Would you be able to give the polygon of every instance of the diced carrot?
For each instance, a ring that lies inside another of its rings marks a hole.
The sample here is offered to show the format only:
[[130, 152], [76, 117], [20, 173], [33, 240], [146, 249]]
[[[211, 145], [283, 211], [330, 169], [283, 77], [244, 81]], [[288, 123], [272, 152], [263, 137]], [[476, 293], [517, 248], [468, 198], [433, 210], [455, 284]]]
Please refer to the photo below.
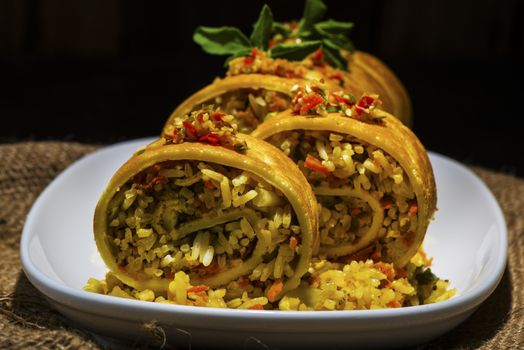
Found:
[[358, 216], [362, 211], [362, 208], [358, 207], [354, 208], [353, 207], [350, 211], [350, 215], [354, 217], [354, 216]]
[[298, 244], [298, 240], [296, 236], [292, 235], [291, 235], [289, 244], [291, 249], [294, 251]]
[[251, 310], [264, 310], [264, 307], [262, 305], [258, 304], [254, 305], [248, 308]]
[[387, 305], [392, 308], [400, 308], [402, 305], [397, 301], [395, 300], [391, 300], [393, 301], [390, 301]]
[[384, 210], [385, 209], [389, 209], [393, 207], [393, 201], [389, 198], [386, 197], [381, 200], [381, 204]]
[[209, 288], [208, 286], [204, 285], [198, 285], [187, 289], [186, 291], [188, 294], [191, 293], [200, 293], [208, 290]]
[[408, 216], [415, 216], [418, 212], [418, 205], [416, 201], [412, 201], [408, 210]]
[[278, 279], [269, 287], [269, 288], [267, 292], [267, 297], [270, 302], [274, 302], [282, 290], [283, 288], [283, 284], [282, 280]]
[[395, 272], [391, 265], [383, 263], [384, 262], [377, 262], [376, 264], [375, 262], [375, 267], [383, 273], [384, 273], [389, 281], [393, 281], [395, 278]]
[[309, 154], [308, 154], [305, 161], [304, 162], [304, 166], [312, 170], [328, 175], [330, 174], [330, 172], [326, 167], [322, 165], [320, 160], [313, 156]]

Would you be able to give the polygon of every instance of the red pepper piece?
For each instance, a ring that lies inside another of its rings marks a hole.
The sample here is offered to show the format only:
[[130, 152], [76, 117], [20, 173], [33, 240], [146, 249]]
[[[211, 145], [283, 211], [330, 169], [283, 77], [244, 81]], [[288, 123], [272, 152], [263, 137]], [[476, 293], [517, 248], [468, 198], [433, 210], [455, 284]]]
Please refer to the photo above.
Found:
[[250, 66], [254, 63], [255, 59], [254, 57], [250, 56], [244, 58], [244, 66]]
[[323, 102], [323, 97], [317, 94], [313, 95], [307, 96], [303, 98], [303, 104], [300, 108], [300, 114], [302, 115], [315, 108]]
[[357, 105], [362, 108], [366, 109], [370, 107], [375, 101], [375, 99], [369, 96], [363, 95], [365, 96], [362, 96]]
[[335, 101], [338, 105], [342, 104], [346, 104], [346, 105], [350, 106], [354, 105], [349, 98], [343, 97], [336, 94], [332, 94], [332, 95], [335, 100]]
[[184, 121], [183, 124], [184, 128], [186, 129], [186, 133], [188, 136], [197, 137], [197, 131], [195, 126], [188, 121]]
[[258, 54], [258, 50], [255, 48], [253, 48], [251, 52], [251, 55], [244, 58], [244, 66], [250, 66], [254, 63], [255, 59]]
[[328, 75], [328, 79], [340, 81], [343, 81], [343, 77], [341, 73], [335, 73], [333, 74], [329, 76]]
[[321, 66], [325, 63], [323, 63], [324, 57], [322, 49], [317, 49], [312, 55], [312, 59], [314, 64], [320, 66]]
[[211, 119], [215, 121], [222, 121], [222, 120], [225, 115], [226, 114], [222, 113], [216, 112], [211, 115]]
[[199, 138], [199, 141], [211, 144], [212, 145], [220, 145], [219, 136], [217, 133], [209, 133], [204, 135]]
[[204, 117], [202, 113], [199, 113], [197, 116], [197, 120], [200, 124], [203, 123], [203, 119]]

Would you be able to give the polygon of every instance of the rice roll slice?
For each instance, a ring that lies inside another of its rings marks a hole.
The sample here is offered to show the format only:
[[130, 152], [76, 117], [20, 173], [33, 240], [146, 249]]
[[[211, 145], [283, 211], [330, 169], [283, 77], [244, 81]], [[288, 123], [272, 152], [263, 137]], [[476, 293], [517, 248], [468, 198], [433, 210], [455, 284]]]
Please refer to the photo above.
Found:
[[235, 117], [235, 121], [238, 126], [238, 132], [249, 133], [267, 118], [276, 112], [280, 112], [289, 108], [291, 99], [291, 92], [294, 85], [302, 84], [301, 80], [261, 74], [252, 74], [248, 75], [239, 75], [216, 79], [213, 83], [196, 92], [180, 104], [171, 115], [164, 127], [164, 131], [172, 125], [175, 118], [179, 118], [195, 110], [199, 110], [204, 106], [213, 106], [213, 108], [219, 108], [224, 112]]
[[434, 176], [426, 151], [415, 135], [397, 119], [378, 108], [380, 102], [377, 95], [364, 95], [358, 100], [343, 92], [332, 93], [318, 86], [312, 86], [297, 92], [292, 101], [292, 108], [261, 124], [251, 135], [267, 141], [279, 148], [297, 164], [311, 185], [320, 205], [319, 218], [320, 253], [331, 259], [354, 260], [364, 260], [371, 258], [394, 263], [398, 268], [406, 265], [419, 248], [436, 207], [436, 193]]
[[235, 132], [236, 125], [230, 123], [233, 117], [215, 110], [203, 109], [174, 120], [170, 133], [136, 153], [119, 169], [110, 181], [96, 208], [94, 220], [94, 229], [97, 246], [103, 259], [113, 274], [125, 284], [139, 290], [166, 291], [175, 274], [181, 270], [188, 275], [193, 285], [205, 285], [211, 288], [223, 287], [235, 280], [246, 278], [265, 292], [270, 302], [277, 300], [285, 292], [297, 287], [302, 276], [306, 273], [313, 251], [318, 244], [316, 203], [315, 197], [297, 166], [277, 149], [263, 141]]

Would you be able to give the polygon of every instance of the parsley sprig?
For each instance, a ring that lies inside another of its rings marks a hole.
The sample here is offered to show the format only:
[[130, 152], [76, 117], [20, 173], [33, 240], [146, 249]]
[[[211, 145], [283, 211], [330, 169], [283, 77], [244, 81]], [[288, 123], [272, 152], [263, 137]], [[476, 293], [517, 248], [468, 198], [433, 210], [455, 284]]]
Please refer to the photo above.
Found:
[[205, 52], [217, 55], [230, 55], [227, 61], [233, 58], [245, 56], [249, 55], [254, 47], [267, 52], [269, 56], [275, 58], [279, 57], [291, 60], [300, 60], [316, 50], [321, 46], [321, 42], [316, 40], [308, 40], [296, 45], [284, 44], [280, 44], [269, 49], [268, 44], [272, 35], [273, 27], [273, 15], [268, 5], [264, 5], [258, 19], [253, 26], [253, 30], [249, 38], [237, 28], [233, 27], [221, 27], [217, 28], [201, 26], [197, 28], [193, 36], [193, 40], [201, 46]]
[[[340, 54], [340, 49], [352, 51], [354, 47], [348, 36], [354, 24], [350, 22], [342, 22], [331, 19], [322, 21], [328, 8], [321, 0], [306, 0], [303, 16], [300, 20], [298, 26], [292, 30], [282, 23], [274, 22], [270, 6], [264, 5], [258, 19], [255, 23], [249, 38], [237, 28], [226, 26], [217, 28], [213, 27], [199, 26], [193, 36], [193, 40], [200, 45], [205, 52], [217, 55], [229, 55], [226, 63], [235, 57], [249, 56], [253, 47], [266, 52], [271, 58], [283, 58], [294, 61], [301, 60], [321, 47], [329, 62], [339, 69], [347, 70], [347, 60]], [[285, 39], [301, 39], [296, 43], [281, 43], [269, 48], [269, 41], [277, 33]]]
[[285, 38], [299, 38], [305, 41], [313, 40], [317, 41], [321, 41], [323, 52], [331, 63], [336, 67], [340, 69], [347, 70], [347, 60], [341, 55], [340, 50], [353, 51], [355, 47], [348, 36], [355, 25], [351, 22], [343, 22], [330, 19], [322, 21], [327, 11], [327, 7], [322, 0], [306, 0], [303, 16], [299, 22], [295, 29], [291, 30], [282, 24], [275, 22], [273, 26], [274, 32], [278, 33]]

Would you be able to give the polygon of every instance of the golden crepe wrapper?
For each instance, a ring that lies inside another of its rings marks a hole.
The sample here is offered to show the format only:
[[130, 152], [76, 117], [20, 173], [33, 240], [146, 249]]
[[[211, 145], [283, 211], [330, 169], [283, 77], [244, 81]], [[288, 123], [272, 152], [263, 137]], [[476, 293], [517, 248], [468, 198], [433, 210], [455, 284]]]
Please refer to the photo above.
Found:
[[[322, 84], [324, 88], [332, 92], [342, 90], [357, 97], [370, 92], [381, 96], [383, 109], [393, 114], [409, 127], [412, 125], [412, 111], [409, 95], [400, 81], [396, 76], [385, 64], [375, 57], [360, 51], [354, 53], [344, 52], [348, 59], [348, 72], [325, 66], [300, 67], [303, 73], [303, 78], [288, 78], [270, 74], [246, 73], [219, 78], [212, 83], [206, 86], [189, 97], [176, 108], [166, 122], [164, 129], [173, 122], [174, 118], [182, 116], [196, 109], [200, 108], [205, 104], [213, 104], [216, 97], [239, 90], [248, 89], [257, 90], [261, 89], [278, 92], [291, 97], [294, 85], [303, 86], [307, 84]], [[342, 87], [329, 77], [335, 73], [344, 77], [345, 83]]]
[[[265, 140], [281, 132], [296, 130], [306, 130], [327, 131], [350, 135], [366, 143], [373, 145], [382, 150], [394, 158], [404, 170], [408, 177], [415, 194], [418, 204], [418, 223], [417, 230], [410, 239], [402, 240], [404, 244], [395, 245], [395, 249], [386, 252], [385, 259], [400, 267], [406, 265], [422, 243], [429, 223], [436, 208], [436, 192], [434, 176], [427, 152], [414, 134], [396, 118], [386, 112], [377, 110], [373, 112], [383, 116], [382, 125], [366, 123], [349, 117], [345, 117], [338, 113], [330, 113], [326, 116], [300, 116], [294, 115], [288, 110], [268, 120], [259, 126], [251, 135]], [[321, 245], [320, 251], [331, 257], [346, 256], [372, 244], [379, 236], [363, 238], [355, 244], [341, 245], [325, 251]]]
[[214, 104], [214, 99], [222, 95], [238, 90], [248, 89], [253, 90], [257, 90], [261, 89], [278, 92], [290, 96], [291, 100], [292, 89], [294, 85], [302, 85], [305, 81], [298, 79], [283, 78], [278, 76], [261, 74], [241, 74], [217, 79], [209, 85], [196, 92], [184, 101], [174, 110], [164, 126], [164, 130], [173, 123], [173, 119], [187, 114], [194, 110], [201, 108], [205, 104]]
[[[262, 141], [246, 135], [237, 134], [237, 138], [246, 141], [248, 149], [243, 154], [220, 146], [198, 143], [164, 144], [163, 140], [156, 141], [145, 148], [144, 152], [138, 152], [119, 168], [110, 181], [99, 201], [94, 214], [94, 235], [98, 249], [104, 261], [113, 274], [124, 283], [139, 290], [150, 289], [157, 291], [165, 291], [170, 281], [168, 278], [154, 278], [130, 274], [118, 266], [115, 258], [116, 250], [108, 233], [108, 213], [110, 201], [130, 179], [143, 170], [155, 164], [172, 160], [195, 160], [214, 163], [247, 171], [263, 179], [282, 192], [291, 205], [301, 227], [300, 240], [302, 245], [299, 258], [292, 277], [286, 280], [279, 296], [299, 285], [300, 279], [307, 271], [312, 254], [319, 244], [316, 200], [303, 175], [293, 162], [274, 147]], [[265, 252], [260, 250], [258, 241], [252, 255], [235, 270], [221, 271], [213, 275], [191, 283], [205, 284], [213, 288], [224, 285], [242, 276], [247, 276], [260, 263]]]
[[382, 101], [382, 109], [390, 113], [402, 121], [406, 126], [411, 127], [413, 122], [412, 117], [412, 107], [410, 98], [407, 91], [400, 80], [389, 67], [376, 57], [368, 53], [357, 51], [349, 55], [347, 78], [350, 83], [347, 92], [351, 93], [357, 97], [365, 93], [375, 93], [379, 95]]

